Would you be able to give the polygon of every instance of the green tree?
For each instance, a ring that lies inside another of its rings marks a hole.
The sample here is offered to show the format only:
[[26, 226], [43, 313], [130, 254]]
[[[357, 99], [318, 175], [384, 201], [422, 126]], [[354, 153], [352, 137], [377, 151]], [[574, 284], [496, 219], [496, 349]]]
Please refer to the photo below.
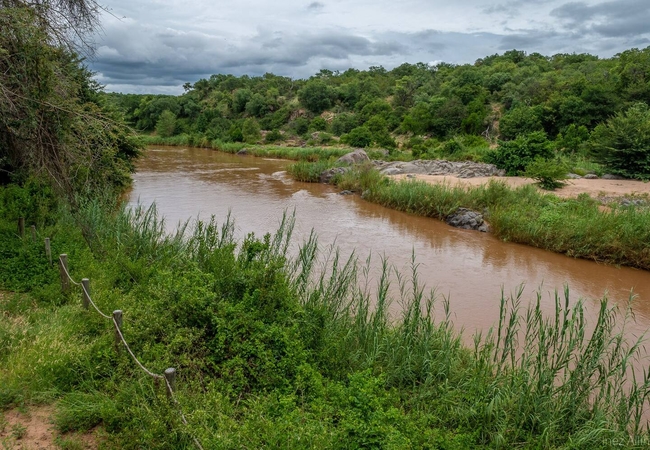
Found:
[[255, 143], [261, 139], [261, 134], [260, 127], [256, 119], [250, 118], [245, 120], [242, 126], [242, 133], [244, 141], [248, 143]]
[[354, 147], [361, 147], [363, 148], [368, 147], [372, 144], [373, 140], [373, 136], [371, 131], [366, 127], [361, 126], [353, 129], [346, 135], [342, 136], [342, 141], [347, 144]]
[[538, 158], [547, 159], [554, 157], [551, 142], [548, 140], [545, 132], [540, 131], [531, 133], [519, 135], [515, 140], [510, 141], [500, 142], [498, 148], [486, 154], [485, 161], [494, 164], [498, 167], [505, 170], [508, 175], [518, 175], [523, 171]]
[[[59, 0], [30, 2], [18, 0], [0, 0], [0, 179], [20, 182], [31, 176], [49, 181], [58, 191], [74, 202], [78, 194], [87, 194], [113, 186], [123, 186], [129, 182], [129, 173], [134, 169], [131, 160], [139, 153], [139, 147], [127, 131], [117, 110], [111, 108], [99, 97], [100, 87], [92, 78], [92, 74], [82, 66], [81, 61], [75, 52], [97, 23], [98, 4], [82, 0]], [[76, 39], [69, 38], [70, 33], [76, 34]]]
[[320, 79], [314, 79], [307, 82], [303, 88], [298, 93], [298, 97], [302, 105], [310, 111], [316, 114], [318, 114], [331, 107], [335, 94], [334, 90], [323, 81]]
[[631, 178], [646, 180], [650, 179], [650, 109], [646, 103], [637, 103], [625, 111], [617, 114], [605, 123], [597, 126], [592, 133], [588, 142], [588, 146], [596, 158], [612, 173]]
[[162, 112], [156, 124], [156, 131], [159, 136], [165, 138], [173, 136], [176, 129], [176, 115], [168, 110]]

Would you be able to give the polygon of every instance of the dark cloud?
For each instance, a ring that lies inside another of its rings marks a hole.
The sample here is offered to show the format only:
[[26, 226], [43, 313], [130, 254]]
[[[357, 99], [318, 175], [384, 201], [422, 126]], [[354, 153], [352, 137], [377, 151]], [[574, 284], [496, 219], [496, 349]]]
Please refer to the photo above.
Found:
[[393, 0], [374, 0], [371, 9], [367, 3], [354, 0], [326, 4], [325, 0], [303, 2], [279, 0], [273, 4], [259, 0], [233, 3], [230, 8], [217, 8], [207, 0], [155, 0], [155, 6], [148, 0], [137, 1], [112, 0], [118, 17], [127, 16], [122, 21], [107, 15], [102, 36], [97, 36], [98, 48], [90, 68], [98, 73], [97, 78], [111, 90], [142, 92], [182, 92], [182, 84], [217, 73], [260, 75], [267, 72], [294, 77], [309, 77], [321, 69], [340, 70], [381, 65], [389, 69], [403, 63], [430, 62], [470, 63], [479, 58], [513, 48], [545, 54], [587, 52], [603, 56], [610, 56], [633, 46], [639, 47], [650, 43], [650, 0], [588, 0], [567, 2], [563, 0], [467, 0], [451, 3], [440, 0], [410, 0], [398, 4]]
[[630, 37], [650, 33], [650, 8], [647, 0], [619, 0], [603, 2], [593, 5], [589, 5], [583, 2], [570, 2], [551, 11], [551, 16], [559, 18], [565, 22], [567, 29], [579, 30], [584, 33], [592, 33], [606, 37]]
[[372, 39], [342, 30], [320, 30], [303, 34], [262, 30], [247, 40], [230, 44], [226, 39], [196, 32], [184, 32], [168, 29], [157, 30], [133, 24], [127, 32], [113, 32], [108, 29], [102, 46], [98, 49], [91, 65], [93, 70], [100, 74], [99, 78], [102, 83], [121, 86], [131, 84], [168, 86], [177, 85], [216, 73], [226, 73], [259, 75], [271, 71], [283, 74], [309, 76], [324, 67], [338, 66], [348, 68], [353, 65], [352, 58], [363, 58], [380, 59], [394, 55], [407, 53], [408, 49], [401, 43], [387, 39]]

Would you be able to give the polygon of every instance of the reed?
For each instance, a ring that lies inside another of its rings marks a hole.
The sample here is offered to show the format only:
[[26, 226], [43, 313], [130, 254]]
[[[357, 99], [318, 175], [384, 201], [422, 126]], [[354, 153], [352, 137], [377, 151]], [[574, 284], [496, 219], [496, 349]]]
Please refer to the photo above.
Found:
[[[619, 311], [602, 299], [595, 323], [589, 323], [585, 303], [571, 300], [569, 290], [555, 294], [555, 308], [549, 315], [542, 312], [541, 293], [527, 306], [521, 291], [501, 297], [499, 322], [483, 335], [475, 335], [473, 348], [465, 347], [449, 316], [453, 306], [420, 283], [415, 255], [409, 273], [398, 273], [385, 258], [379, 261], [379, 275], [371, 282], [374, 260], [343, 257], [334, 245], [322, 247], [313, 234], [299, 245], [292, 237], [293, 216], [285, 215], [276, 233], [235, 241], [233, 219], [188, 222], [169, 234], [155, 208], [110, 209], [89, 201], [72, 217], [61, 217], [49, 231], [56, 252], [65, 244], [73, 274], [92, 277], [95, 301], [105, 310], [124, 309], [124, 331], [143, 364], [157, 371], [173, 365], [179, 374], [177, 398], [188, 418], [188, 427], [177, 421], [164, 394], [138, 372], [129, 359], [113, 352], [111, 328], [83, 310], [74, 296], [61, 297], [55, 275], [35, 302], [33, 287], [27, 295], [0, 303], [0, 313], [9, 320], [0, 321], [0, 401], [3, 407], [57, 399], [56, 425], [62, 430], [84, 431], [103, 423], [111, 446], [127, 447], [135, 441], [149, 448], [190, 448], [189, 434], [197, 436], [205, 448], [238, 447], [338, 447], [342, 441], [354, 448], [372, 447], [419, 448], [433, 445], [450, 448], [508, 448], [525, 445], [534, 448], [610, 448], [612, 442], [648, 442], [643, 413], [648, 408], [649, 378], [638, 370], [644, 359], [643, 338], [627, 341], [625, 331], [633, 319], [629, 310]], [[9, 269], [37, 244], [14, 238], [14, 223], [2, 220], [1, 237], [7, 263], [0, 270], [3, 280], [13, 279]], [[491, 186], [464, 198], [500, 204], [503, 186]], [[52, 270], [45, 264], [32, 268], [34, 276]], [[391, 305], [398, 302], [401, 313], [391, 317]], [[81, 233], [75, 224], [82, 223], [93, 233]], [[408, 198], [414, 209], [420, 200]]]

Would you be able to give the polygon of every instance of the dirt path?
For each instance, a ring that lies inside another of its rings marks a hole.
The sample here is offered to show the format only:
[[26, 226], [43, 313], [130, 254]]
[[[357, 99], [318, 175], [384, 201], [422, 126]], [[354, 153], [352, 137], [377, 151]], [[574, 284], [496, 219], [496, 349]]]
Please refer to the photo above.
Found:
[[[645, 183], [640, 181], [626, 180], [580, 179], [574, 180], [567, 180], [567, 184], [563, 187], [555, 191], [542, 191], [545, 192], [551, 192], [561, 197], [567, 198], [575, 197], [584, 192], [593, 198], [602, 197], [641, 196], [650, 196], [650, 183]], [[418, 175], [407, 176], [410, 178], [425, 181], [432, 184], [446, 183], [452, 186], [477, 186], [485, 184], [491, 180], [502, 181], [512, 187], [517, 187], [528, 184], [535, 184], [534, 180], [528, 178], [518, 177], [490, 177], [462, 178], [446, 175]], [[391, 176], [396, 179], [406, 179], [407, 175], [402, 174]]]
[[63, 448], [86, 449], [94, 450], [98, 448], [97, 439], [94, 431], [82, 434], [68, 434], [62, 435], [56, 431], [52, 422], [52, 416], [55, 409], [52, 405], [31, 407], [26, 410], [13, 409], [0, 414], [0, 445], [1, 449], [22, 450], [54, 450]]

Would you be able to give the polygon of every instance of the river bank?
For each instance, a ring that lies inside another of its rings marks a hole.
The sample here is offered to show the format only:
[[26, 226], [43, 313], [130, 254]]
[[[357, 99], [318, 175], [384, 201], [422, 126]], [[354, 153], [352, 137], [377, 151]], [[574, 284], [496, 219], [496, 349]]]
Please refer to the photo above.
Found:
[[[584, 323], [586, 303], [572, 301], [568, 289], [553, 299], [554, 311], [542, 313], [542, 294], [528, 308], [521, 306], [521, 292], [501, 298], [499, 318], [492, 333], [475, 336], [475, 347], [465, 348], [449, 314], [437, 314], [435, 297], [426, 295], [414, 268], [402, 278], [407, 288], [396, 298], [388, 294], [393, 269], [386, 267], [372, 296], [362, 289], [363, 264], [329, 258], [329, 270], [315, 274], [320, 246], [314, 239], [303, 243], [295, 258], [290, 255], [292, 220], [288, 217], [274, 234], [234, 240], [234, 224], [211, 221], [189, 225], [182, 234], [168, 234], [154, 209], [111, 212], [92, 201], [72, 216], [62, 208], [51, 214], [37, 236], [51, 236], [53, 254], [67, 253], [72, 278], [90, 277], [94, 302], [102, 311], [123, 310], [123, 334], [142, 363], [157, 374], [172, 366], [177, 369], [176, 405], [170, 402], [163, 389], [141, 371], [127, 353], [115, 351], [113, 323], [82, 307], [80, 289], [62, 295], [58, 271], [47, 262], [41, 242], [16, 237], [14, 212], [21, 207], [6, 208], [0, 218], [0, 246], [5, 264], [0, 268], [3, 289], [26, 292], [0, 302], [0, 341], [0, 408], [24, 404], [55, 403], [54, 424], [60, 432], [84, 432], [102, 426], [105, 448], [127, 448], [134, 443], [151, 449], [190, 448], [196, 439], [206, 448], [288, 448], [360, 448], [371, 444], [379, 448], [493, 448], [514, 446], [524, 442], [533, 447], [610, 448], [610, 442], [647, 441], [641, 415], [650, 387], [642, 382], [626, 386], [627, 366], [641, 349], [619, 334], [615, 312], [603, 301], [592, 325]], [[403, 306], [397, 319], [389, 314], [391, 300]], [[187, 416], [187, 425], [180, 420], [179, 410]]]

